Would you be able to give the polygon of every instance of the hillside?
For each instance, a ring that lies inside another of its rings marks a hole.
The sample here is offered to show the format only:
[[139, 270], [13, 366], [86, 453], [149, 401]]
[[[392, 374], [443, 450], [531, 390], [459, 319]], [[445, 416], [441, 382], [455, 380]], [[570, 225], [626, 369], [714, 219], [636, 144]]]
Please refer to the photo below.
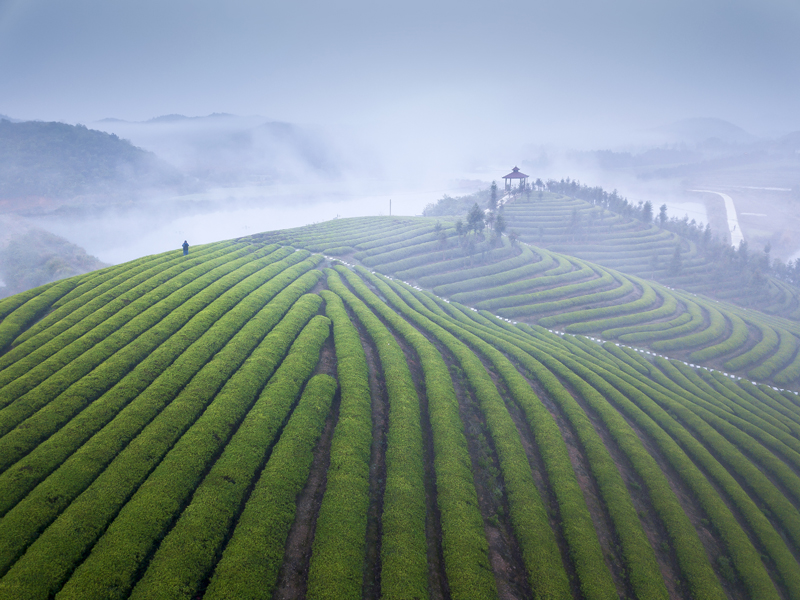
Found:
[[156, 117], [143, 122], [129, 122], [116, 119], [107, 119], [96, 123], [96, 127], [133, 141], [136, 145], [154, 152], [190, 178], [199, 180], [204, 184], [230, 186], [296, 181], [308, 181], [315, 178], [327, 179], [341, 173], [343, 149], [332, 146], [332, 140], [313, 128], [256, 116], [243, 116], [217, 113], [205, 116], [189, 117], [175, 114]]
[[[642, 204], [634, 205], [614, 192], [609, 193], [598, 187], [592, 188], [571, 180], [551, 181], [546, 182], [547, 190], [511, 195], [502, 208], [507, 231], [517, 233], [519, 240], [594, 262], [598, 264], [694, 293], [703, 293], [716, 300], [727, 300], [743, 306], [794, 320], [800, 320], [800, 263], [787, 265], [770, 257], [769, 251], [756, 247], [732, 248], [726, 239], [721, 239], [707, 226], [666, 214], [661, 220], [659, 208], [651, 205], [649, 218], [643, 217]], [[451, 215], [451, 221], [466, 213], [470, 205], [478, 200], [485, 207], [487, 198], [475, 195], [458, 199], [445, 198], [425, 210], [428, 215]]]
[[156, 185], [172, 185], [180, 181], [180, 176], [153, 155], [114, 135], [89, 129], [81, 125], [37, 121], [15, 122], [0, 119], [0, 200], [30, 197], [64, 198], [80, 194], [106, 192], [123, 187], [135, 189]]
[[53, 283], [0, 301], [0, 598], [358, 598], [771, 599], [800, 598], [800, 324], [683, 292], [574, 257], [495, 235], [477, 223], [471, 232], [434, 219], [385, 217], [340, 220], [264, 234], [153, 256]]

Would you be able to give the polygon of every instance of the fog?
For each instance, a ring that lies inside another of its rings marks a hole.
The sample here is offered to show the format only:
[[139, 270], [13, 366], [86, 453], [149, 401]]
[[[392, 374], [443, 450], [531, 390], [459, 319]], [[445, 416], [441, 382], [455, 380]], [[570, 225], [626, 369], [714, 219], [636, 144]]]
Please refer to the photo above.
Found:
[[270, 230], [297, 227], [341, 217], [378, 216], [391, 214], [400, 215], [416, 215], [421, 213], [426, 204], [445, 194], [456, 195], [474, 191], [475, 187], [468, 182], [454, 183], [451, 189], [427, 189], [413, 190], [409, 185], [391, 194], [385, 182], [370, 191], [368, 185], [355, 186], [334, 183], [300, 184], [215, 188], [205, 192], [177, 197], [155, 197], [135, 207], [113, 208], [96, 214], [71, 216], [47, 215], [29, 219], [36, 225], [73, 241], [104, 262], [117, 263], [145, 255], [178, 248], [185, 238], [192, 245], [224, 240]]
[[340, 217], [389, 213], [414, 215], [441, 196], [467, 193], [500, 178], [514, 165], [541, 179], [569, 177], [669, 208], [669, 213], [726, 228], [713, 195], [688, 191], [699, 188], [729, 193], [738, 204], [743, 231], [758, 244], [773, 240], [777, 255], [787, 258], [800, 249], [800, 241], [780, 232], [799, 226], [791, 217], [790, 190], [800, 183], [794, 141], [778, 142], [800, 128], [800, 65], [800, 5], [791, 0], [617, 1], [601, 5], [583, 0], [560, 2], [292, 2], [132, 2], [5, 0], [0, 8], [0, 114], [23, 120], [62, 121], [114, 133], [151, 152], [186, 176], [180, 189], [98, 195], [65, 202], [66, 209], [27, 214], [32, 223], [72, 240], [108, 263], [180, 246], [184, 238], [193, 244]]
[[760, 136], [800, 129], [797, 110], [800, 6], [791, 0], [703, 0], [661, 0], [645, 3], [621, 0], [601, 5], [584, 0], [555, 3], [510, 1], [494, 3], [452, 1], [387, 3], [306, 1], [286, 3], [235, 0], [221, 5], [217, 2], [76, 0], [67, 5], [53, 0], [7, 0], [0, 5], [0, 67], [3, 73], [0, 112], [16, 118], [92, 122], [109, 116], [137, 122], [164, 114], [205, 115], [217, 112], [265, 116], [278, 121], [337, 125], [380, 136], [452, 139], [451, 149], [467, 138], [473, 150], [493, 139], [555, 142], [571, 146], [607, 147], [627, 138], [629, 133], [661, 126], [683, 118], [709, 116], [724, 118]]

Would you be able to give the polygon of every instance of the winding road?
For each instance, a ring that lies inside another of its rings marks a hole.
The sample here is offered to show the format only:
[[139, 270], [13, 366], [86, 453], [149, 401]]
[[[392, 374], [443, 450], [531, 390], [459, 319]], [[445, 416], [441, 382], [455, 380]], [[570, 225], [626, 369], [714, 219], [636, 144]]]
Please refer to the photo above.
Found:
[[737, 247], [744, 239], [738, 220], [734, 203], [731, 197], [724, 193], [708, 190], [687, 190], [691, 192], [695, 192], [715, 194], [719, 196], [724, 200], [727, 217], [728, 230], [730, 234], [732, 246]]

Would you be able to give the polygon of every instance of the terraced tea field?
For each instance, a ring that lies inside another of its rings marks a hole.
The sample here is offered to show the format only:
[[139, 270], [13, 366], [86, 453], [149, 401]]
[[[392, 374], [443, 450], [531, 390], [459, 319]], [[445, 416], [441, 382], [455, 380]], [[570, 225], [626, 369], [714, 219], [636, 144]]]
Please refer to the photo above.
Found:
[[783, 386], [796, 384], [800, 375], [800, 323], [665, 286], [568, 255], [525, 244], [513, 244], [505, 237], [493, 245], [488, 241], [477, 242], [470, 255], [463, 237], [444, 225], [438, 232], [432, 219], [375, 219], [339, 221], [264, 235], [258, 238], [292, 244], [328, 255], [334, 255], [429, 290], [440, 297], [503, 317], [570, 333], [596, 334], [605, 340], [613, 340], [736, 375]]
[[367, 218], [336, 221], [194, 248], [187, 258], [178, 250], [55, 283], [0, 301], [0, 598], [380, 598], [769, 599], [800, 598], [800, 413], [798, 323], [682, 292], [557, 252], [507, 241], [465, 243], [454, 231], [424, 218]]
[[[653, 223], [646, 225], [640, 220], [619, 214], [583, 200], [545, 191], [540, 198], [535, 195], [529, 199], [521, 195], [505, 206], [504, 214], [509, 229], [513, 229], [520, 234], [520, 240], [577, 257], [647, 279], [654, 279], [667, 285], [709, 295], [721, 300], [725, 299], [794, 320], [800, 320], [800, 297], [796, 288], [772, 277], [766, 277], [764, 288], [754, 289], [742, 284], [739, 273], [720, 273], [719, 268], [698, 250], [696, 243]], [[676, 246], [680, 252], [682, 266], [679, 273], [670, 273], [670, 266]], [[762, 248], [752, 248], [750, 252], [759, 253]]]

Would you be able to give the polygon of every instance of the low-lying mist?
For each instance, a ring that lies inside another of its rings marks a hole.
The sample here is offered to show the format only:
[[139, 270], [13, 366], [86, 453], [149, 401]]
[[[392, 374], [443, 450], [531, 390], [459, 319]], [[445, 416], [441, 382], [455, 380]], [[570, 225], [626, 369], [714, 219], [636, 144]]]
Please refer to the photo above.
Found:
[[181, 189], [150, 187], [79, 196], [40, 208], [20, 211], [30, 225], [58, 234], [106, 263], [117, 263], [148, 254], [179, 248], [184, 239], [194, 245], [343, 217], [384, 215], [415, 215], [444, 195], [459, 196], [487, 187], [517, 166], [534, 179], [570, 179], [616, 191], [634, 203], [649, 200], [656, 209], [666, 204], [668, 215], [709, 224], [723, 237], [729, 226], [722, 197], [694, 190], [728, 193], [738, 205], [740, 229], [756, 248], [771, 243], [774, 256], [787, 259], [800, 250], [800, 241], [792, 231], [800, 231], [792, 186], [798, 160], [791, 135], [777, 140], [761, 140], [728, 123], [711, 119], [695, 119], [670, 127], [635, 133], [606, 146], [573, 148], [542, 142], [518, 132], [490, 132], [486, 126], [420, 117], [412, 123], [365, 119], [359, 126], [292, 124], [262, 117], [215, 114], [204, 117], [169, 115], [137, 123], [107, 118], [88, 127], [114, 134], [155, 155], [185, 177]]

